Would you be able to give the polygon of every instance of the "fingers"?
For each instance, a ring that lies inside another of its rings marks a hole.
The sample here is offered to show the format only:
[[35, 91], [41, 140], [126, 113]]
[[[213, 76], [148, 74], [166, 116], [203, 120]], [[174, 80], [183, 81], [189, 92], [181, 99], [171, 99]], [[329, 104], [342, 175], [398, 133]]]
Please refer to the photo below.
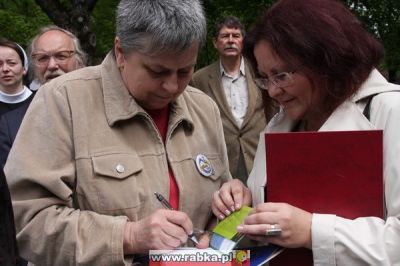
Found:
[[184, 243], [187, 241], [185, 240], [182, 241], [181, 239], [167, 233], [165, 233], [160, 235], [159, 239], [162, 245], [161, 248], [155, 248], [158, 249], [175, 249], [179, 247]]
[[250, 205], [251, 203], [251, 192], [240, 180], [236, 179], [234, 181], [233, 179], [233, 184], [231, 187], [231, 191], [234, 201], [234, 206], [235, 210], [239, 210], [243, 205]]
[[225, 218], [224, 210], [227, 210], [226, 206], [225, 206], [220, 198], [219, 193], [220, 193], [219, 190], [213, 193], [211, 207], [213, 214], [221, 220]]
[[245, 224], [250, 225], [263, 223], [264, 224], [274, 224], [279, 223], [279, 222], [281, 219], [281, 217], [279, 213], [278, 212], [270, 211], [265, 211], [261, 212], [255, 211], [252, 213], [251, 213], [245, 218], [244, 223]]
[[219, 219], [223, 219], [230, 214], [235, 211], [241, 208], [244, 204], [249, 205], [251, 201], [251, 194], [249, 190], [239, 179], [234, 179], [230, 181], [223, 184], [220, 189], [213, 194], [213, 198], [212, 207], [213, 212]]
[[148, 233], [141, 236], [142, 237], [141, 241], [145, 243], [149, 243], [149, 249], [174, 249], [180, 246], [187, 241], [187, 234], [184, 228], [180, 226], [180, 225], [170, 221], [170, 217], [178, 217], [175, 219], [179, 221], [185, 219], [180, 212], [167, 210], [161, 209], [163, 210], [158, 210], [145, 220], [141, 221], [143, 225], [140, 229]]
[[265, 242], [265, 241], [287, 247], [311, 247], [312, 243], [311, 232], [312, 214], [298, 208], [285, 203], [262, 203], [253, 209], [251, 213], [244, 221], [244, 223], [237, 228], [238, 232], [244, 233], [253, 239]]
[[286, 215], [287, 216], [285, 212], [289, 205], [284, 203], [272, 203], [268, 202], [270, 203], [262, 203], [253, 208], [249, 214], [244, 221], [244, 224], [257, 224], [261, 223], [268, 224], [274, 224], [279, 223], [280, 220], [285, 219], [286, 219]]
[[253, 224], [251, 225], [242, 225], [237, 228], [238, 232], [250, 235], [255, 235], [260, 236], [258, 235], [265, 236], [269, 236], [271, 237], [281, 235], [279, 234], [271, 234], [267, 233], [272, 231], [270, 230], [274, 230], [281, 229], [279, 225], [280, 224]]
[[219, 190], [219, 191], [214, 192], [213, 197], [212, 208], [214, 215], [216, 215], [219, 219], [223, 219], [227, 216], [231, 214], [232, 208], [234, 211], [234, 202], [229, 192]]
[[127, 254], [136, 253], [145, 253], [153, 249], [174, 249], [187, 242], [188, 234], [191, 234], [193, 230], [193, 226], [191, 221], [187, 215], [183, 212], [160, 209], [146, 218], [136, 222], [128, 222], [128, 225], [124, 233], [124, 250]]
[[187, 240], [187, 236], [193, 234], [193, 224], [192, 222], [186, 213], [180, 211], [160, 210], [158, 211], [165, 212], [165, 215], [168, 222], [164, 228], [165, 232], [168, 232], [168, 234], [172, 235], [184, 241], [183, 242], [184, 244]]
[[[160, 226], [163, 233], [162, 235], [161, 233], [161, 239], [164, 244], [170, 246], [174, 248], [181, 246], [182, 244], [187, 242], [189, 232], [188, 234], [185, 229], [181, 224], [180, 225], [181, 219], [186, 219], [180, 217], [176, 218], [176, 216], [180, 216], [180, 213], [176, 213], [176, 211], [173, 211], [172, 215], [174, 220], [173, 221], [169, 220], [169, 217], [167, 217], [167, 221], [164, 225]], [[167, 216], [169, 215], [168, 213]]]

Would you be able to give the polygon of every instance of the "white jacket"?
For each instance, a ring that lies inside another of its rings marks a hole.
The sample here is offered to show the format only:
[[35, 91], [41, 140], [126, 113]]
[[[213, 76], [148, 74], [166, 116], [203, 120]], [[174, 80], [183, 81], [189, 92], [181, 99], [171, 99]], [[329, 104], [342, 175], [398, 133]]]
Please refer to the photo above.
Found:
[[[389, 83], [377, 70], [373, 70], [358, 92], [353, 98], [346, 101], [337, 108], [322, 126], [319, 131], [337, 131], [383, 129], [384, 161], [384, 176], [385, 198], [387, 213], [386, 221], [376, 217], [366, 217], [350, 220], [335, 215], [321, 214], [313, 214], [312, 225], [312, 245], [314, 265], [349, 265], [353, 266], [362, 265], [400, 265], [400, 86]], [[264, 132], [290, 132], [297, 121], [292, 120], [281, 110], [268, 124], [265, 131], [261, 133], [253, 168], [248, 180], [248, 187], [252, 190], [253, 206], [264, 201], [264, 188], [267, 182], [266, 178], [265, 149]], [[370, 121], [362, 114], [366, 104], [366, 99], [375, 94], [370, 107]]]

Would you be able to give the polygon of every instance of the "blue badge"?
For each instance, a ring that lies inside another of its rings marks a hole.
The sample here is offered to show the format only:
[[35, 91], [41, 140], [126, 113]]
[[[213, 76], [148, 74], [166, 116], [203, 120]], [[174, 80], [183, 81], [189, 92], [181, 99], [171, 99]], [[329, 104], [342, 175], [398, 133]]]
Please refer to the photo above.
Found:
[[214, 174], [214, 170], [211, 163], [208, 158], [204, 155], [203, 154], [199, 154], [196, 158], [196, 166], [198, 171], [204, 176], [209, 177]]

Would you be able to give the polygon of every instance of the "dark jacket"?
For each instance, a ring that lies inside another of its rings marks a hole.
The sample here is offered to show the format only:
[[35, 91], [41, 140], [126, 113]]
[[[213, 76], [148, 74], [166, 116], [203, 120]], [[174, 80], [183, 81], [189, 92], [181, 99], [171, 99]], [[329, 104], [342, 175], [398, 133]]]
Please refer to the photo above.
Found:
[[10, 196], [6, 180], [3, 170], [4, 169], [0, 169], [0, 265], [6, 265], [4, 266], [14, 265], [18, 265], [18, 252], [15, 231], [13, 212]]
[[4, 114], [0, 118], [0, 165], [2, 169], [3, 169], [7, 159], [9, 152], [14, 141], [19, 128], [25, 114], [33, 98], [34, 94], [32, 94], [24, 103], [24, 104], [17, 108]]

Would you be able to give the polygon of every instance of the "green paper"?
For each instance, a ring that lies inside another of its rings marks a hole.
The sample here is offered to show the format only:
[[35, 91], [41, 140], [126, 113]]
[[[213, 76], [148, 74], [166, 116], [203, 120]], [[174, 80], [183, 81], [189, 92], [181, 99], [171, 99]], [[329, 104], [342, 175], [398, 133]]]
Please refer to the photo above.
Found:
[[240, 210], [236, 211], [217, 224], [217, 225], [212, 232], [220, 235], [230, 240], [238, 233], [237, 228], [244, 220], [248, 215], [252, 208], [251, 208], [247, 206], [243, 206]]

